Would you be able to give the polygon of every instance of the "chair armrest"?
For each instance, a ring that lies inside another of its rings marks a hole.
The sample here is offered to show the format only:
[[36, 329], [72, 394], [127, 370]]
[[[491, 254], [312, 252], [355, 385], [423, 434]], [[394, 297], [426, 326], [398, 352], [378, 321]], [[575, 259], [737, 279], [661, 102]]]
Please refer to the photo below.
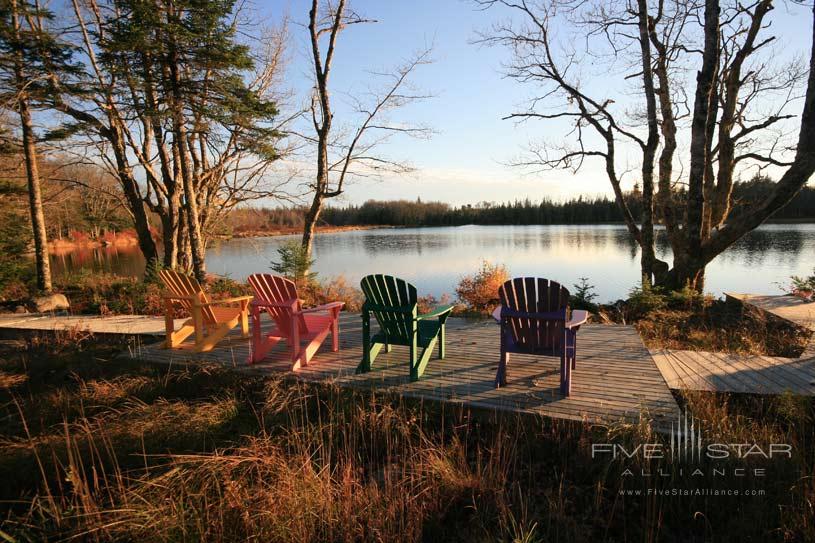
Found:
[[566, 322], [565, 327], [568, 328], [576, 328], [583, 324], [587, 322], [588, 318], [588, 311], [584, 310], [573, 310], [570, 320]]
[[332, 302], [325, 304], [311, 308], [301, 310], [300, 313], [310, 313], [324, 311], [329, 311], [333, 309], [341, 309], [345, 306], [345, 302]]
[[502, 306], [500, 305], [499, 304], [491, 314], [492, 318], [498, 323], [501, 323], [501, 318]]
[[417, 316], [417, 320], [421, 320], [446, 316], [453, 310], [454, 306], [453, 304], [435, 307], [431, 312]]
[[296, 309], [299, 300], [293, 299], [289, 300], [285, 302], [274, 302], [266, 300], [259, 300], [255, 299], [257, 300], [252, 301], [250, 305], [254, 307], [265, 308], [280, 308], [294, 310]]
[[181, 301], [183, 300], [193, 302], [197, 302], [201, 299], [197, 296], [186, 296], [171, 294], [163, 294], [162, 297], [165, 300], [174, 300]]

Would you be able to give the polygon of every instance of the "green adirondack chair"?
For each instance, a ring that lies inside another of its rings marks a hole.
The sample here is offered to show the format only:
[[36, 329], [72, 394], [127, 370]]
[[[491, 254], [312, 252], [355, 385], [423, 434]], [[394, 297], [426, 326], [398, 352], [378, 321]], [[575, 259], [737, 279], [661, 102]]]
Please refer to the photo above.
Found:
[[[363, 357], [357, 369], [357, 373], [370, 372], [373, 362], [383, 346], [389, 353], [393, 345], [406, 346], [410, 348], [410, 381], [417, 381], [423, 373], [429, 361], [433, 348], [438, 340], [439, 346], [439, 359], [445, 359], [445, 323], [453, 307], [452, 305], [438, 307], [429, 313], [419, 315], [417, 308], [417, 292], [415, 287], [404, 280], [390, 276], [377, 274], [364, 277], [361, 281], [361, 288], [366, 298], [362, 311], [363, 343]], [[379, 332], [371, 336], [371, 312], [379, 325]]]

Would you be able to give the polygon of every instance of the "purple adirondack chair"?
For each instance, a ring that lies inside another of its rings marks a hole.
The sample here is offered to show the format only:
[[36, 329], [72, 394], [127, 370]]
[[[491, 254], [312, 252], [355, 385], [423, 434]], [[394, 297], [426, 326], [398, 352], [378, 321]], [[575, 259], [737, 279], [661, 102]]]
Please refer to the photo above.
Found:
[[511, 353], [542, 355], [559, 355], [561, 359], [560, 392], [567, 397], [571, 392], [571, 374], [576, 365], [576, 335], [579, 327], [587, 321], [588, 312], [582, 310], [568, 311], [569, 291], [557, 282], [541, 278], [524, 277], [508, 280], [499, 289], [500, 305], [492, 315], [501, 325], [501, 356], [495, 380], [496, 387], [506, 386], [507, 367]]

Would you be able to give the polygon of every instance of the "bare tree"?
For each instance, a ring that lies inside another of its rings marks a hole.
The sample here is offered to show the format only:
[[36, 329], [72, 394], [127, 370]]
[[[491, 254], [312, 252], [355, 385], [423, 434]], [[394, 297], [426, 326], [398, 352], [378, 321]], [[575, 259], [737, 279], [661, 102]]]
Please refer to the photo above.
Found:
[[321, 7], [319, 0], [312, 0], [308, 26], [315, 79], [310, 109], [314, 135], [307, 138], [316, 146], [316, 171], [311, 185], [312, 201], [306, 213], [302, 242], [304, 249], [310, 253], [314, 234], [325, 200], [341, 195], [350, 177], [380, 177], [386, 174], [399, 174], [411, 171], [411, 166], [405, 162], [388, 158], [378, 153], [378, 148], [396, 134], [427, 138], [431, 131], [425, 127], [387, 122], [386, 116], [390, 112], [429, 96], [410, 90], [409, 78], [417, 68], [430, 62], [430, 48], [423, 50], [392, 72], [375, 74], [387, 80], [382, 90], [365, 97], [350, 97], [359, 121], [344, 132], [335, 128], [331, 97], [330, 77], [339, 33], [350, 25], [371, 22], [353, 11], [344, 0], [339, 0], [336, 4], [329, 2]]
[[[671, 288], [703, 288], [705, 266], [740, 237], [769, 218], [801, 189], [815, 170], [812, 101], [815, 96], [811, 55], [808, 82], [799, 125], [789, 110], [798, 100], [807, 71], [794, 63], [778, 68], [769, 49], [776, 36], [767, 35], [771, 0], [720, 5], [720, 0], [706, 0], [700, 3], [636, 0], [594, 4], [576, 1], [479, 0], [480, 6], [505, 8], [521, 20], [496, 25], [483, 41], [510, 46], [515, 59], [509, 67], [509, 76], [544, 88], [526, 111], [509, 116], [521, 119], [568, 119], [572, 122], [571, 145], [542, 145], [523, 164], [527, 166], [580, 169], [587, 159], [601, 158], [630, 233], [643, 249], [642, 269], [645, 282], [654, 272], [659, 283]], [[769, 200], [733, 215], [732, 185], [742, 171], [770, 166], [785, 169]], [[620, 149], [636, 149], [643, 186], [644, 211], [639, 225], [625, 203], [617, 154]], [[653, 221], [658, 218], [664, 223], [675, 256], [671, 269], [653, 259]], [[583, 55], [577, 52], [574, 38], [567, 47], [558, 42], [554, 29], [569, 28], [586, 37]], [[631, 112], [617, 93], [629, 79], [638, 82], [636, 94], [642, 100]], [[592, 85], [585, 75], [596, 55], [605, 55], [603, 86]], [[676, 152], [683, 128], [689, 144], [687, 176], [681, 174], [683, 165]], [[689, 75], [698, 64], [692, 105], [683, 89], [694, 88]], [[658, 193], [653, 205], [655, 162]], [[608, 80], [619, 74], [618, 86]], [[798, 131], [797, 145], [789, 136]], [[643, 102], [644, 114], [636, 107]]]

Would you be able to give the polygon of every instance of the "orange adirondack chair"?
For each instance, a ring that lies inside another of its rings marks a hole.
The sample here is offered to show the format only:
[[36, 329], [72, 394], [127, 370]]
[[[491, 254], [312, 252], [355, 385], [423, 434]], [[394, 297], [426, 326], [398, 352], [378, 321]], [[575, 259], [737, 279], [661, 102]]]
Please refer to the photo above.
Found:
[[[252, 353], [249, 360], [250, 364], [262, 360], [272, 347], [284, 339], [288, 342], [290, 359], [294, 371], [308, 364], [330, 332], [332, 336], [332, 351], [336, 352], [339, 348], [339, 312], [345, 306], [344, 302], [334, 302], [303, 310], [294, 281], [271, 274], [254, 274], [249, 276], [248, 281], [254, 290], [255, 298], [251, 305], [253, 326], [252, 343]], [[261, 316], [264, 312], [268, 313], [274, 322], [274, 326], [266, 335], [261, 332]], [[308, 343], [304, 346], [300, 345], [303, 340]]]
[[[240, 323], [243, 337], [249, 337], [248, 306], [253, 296], [241, 296], [227, 299], [212, 301], [203, 290], [197, 280], [172, 270], [161, 270], [159, 274], [167, 290], [163, 297], [165, 301], [165, 321], [166, 337], [165, 348], [189, 348], [197, 352], [209, 351], [236, 326]], [[174, 331], [174, 317], [176, 304], [191, 313], [191, 318], [184, 322], [179, 331]], [[184, 339], [195, 333], [195, 342], [191, 344], [183, 344]]]

